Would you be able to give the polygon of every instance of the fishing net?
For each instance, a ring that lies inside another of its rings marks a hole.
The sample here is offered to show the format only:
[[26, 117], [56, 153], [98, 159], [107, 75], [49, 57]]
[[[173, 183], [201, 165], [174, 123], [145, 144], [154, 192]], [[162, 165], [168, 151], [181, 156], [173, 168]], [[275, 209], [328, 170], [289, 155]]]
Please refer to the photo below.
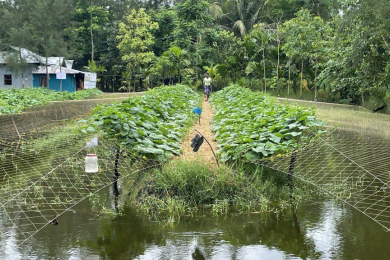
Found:
[[17, 142], [20, 140], [30, 140], [44, 135], [49, 132], [55, 127], [70, 121], [79, 119], [89, 115], [94, 107], [95, 107], [99, 104], [109, 104], [123, 100], [128, 97], [117, 97], [113, 98], [84, 100], [77, 100], [56, 102], [52, 102], [46, 105], [29, 108], [25, 113], [13, 115], [4, 115], [0, 116], [0, 150], [5, 147], [13, 145], [9, 143]]
[[[75, 124], [62, 124], [89, 115], [93, 107], [102, 102], [113, 102], [112, 101], [77, 101], [56, 103], [44, 108], [32, 110], [24, 114], [0, 117], [0, 175], [2, 179], [0, 187], [0, 234], [3, 239], [15, 239], [20, 246], [47, 225], [57, 225], [66, 214], [73, 214], [72, 208], [84, 200], [94, 197], [98, 192], [110, 187], [110, 192], [117, 195], [119, 192], [117, 184], [118, 178], [117, 172], [121, 175], [119, 179], [133, 178], [134, 182], [148, 170], [159, 165], [142, 159], [134, 155], [121, 153], [118, 161], [118, 149], [112, 142], [100, 140], [98, 146], [85, 145], [94, 137], [77, 133]], [[289, 155], [277, 156], [258, 162], [264, 166], [282, 172], [296, 179], [314, 186], [338, 200], [346, 203], [367, 216], [389, 231], [390, 227], [390, 145], [379, 137], [366, 137], [357, 133], [339, 131], [335, 131], [315, 138], [313, 142]], [[84, 169], [84, 161], [87, 153], [96, 153], [99, 159], [99, 171], [95, 173], [86, 173]]]
[[[73, 207], [84, 200], [93, 196], [107, 187], [111, 187], [115, 196], [120, 194], [117, 182], [119, 178], [134, 177], [148, 169], [156, 167], [156, 163], [146, 162], [142, 159], [128, 154], [125, 158], [120, 150], [110, 142], [100, 142], [97, 147], [85, 148], [86, 139], [70, 135], [69, 142], [65, 142], [60, 145], [53, 145], [35, 155], [33, 146], [29, 149], [26, 144], [24, 149], [15, 150], [12, 154], [1, 161], [2, 183], [0, 190], [0, 217], [1, 221], [0, 234], [4, 238], [14, 236], [20, 245], [46, 226], [51, 224], [55, 225], [61, 222], [62, 215], [68, 212], [72, 212]], [[85, 158], [87, 153], [92, 153], [98, 156], [99, 171], [95, 173], [85, 173]]]
[[271, 159], [261, 161], [260, 164], [288, 175], [303, 182], [310, 184], [328, 194], [336, 200], [346, 203], [370, 218], [383, 227], [386, 231], [390, 231], [390, 144], [383, 139], [378, 137], [366, 136], [351, 132], [339, 131], [335, 131], [331, 133], [320, 137], [312, 143], [288, 155], [280, 156], [276, 156]]
[[[26, 113], [15, 115], [4, 115], [0, 117], [0, 175], [1, 179], [0, 190], [0, 234], [2, 239], [13, 238], [17, 240], [19, 246], [44, 227], [61, 221], [61, 216], [67, 212], [72, 212], [71, 208], [102, 190], [111, 186], [115, 193], [119, 193], [117, 183], [118, 177], [136, 176], [154, 165], [130, 154], [124, 156], [112, 142], [106, 141], [100, 141], [98, 145], [91, 145], [96, 137], [89, 135], [82, 135], [78, 129], [80, 124], [69, 124], [70, 121], [88, 116], [96, 105], [102, 103], [111, 103], [122, 98], [109, 99], [61, 102], [55, 102], [45, 106], [32, 109]], [[84, 169], [84, 161], [87, 153], [94, 153], [98, 155], [99, 173], [86, 173]]]

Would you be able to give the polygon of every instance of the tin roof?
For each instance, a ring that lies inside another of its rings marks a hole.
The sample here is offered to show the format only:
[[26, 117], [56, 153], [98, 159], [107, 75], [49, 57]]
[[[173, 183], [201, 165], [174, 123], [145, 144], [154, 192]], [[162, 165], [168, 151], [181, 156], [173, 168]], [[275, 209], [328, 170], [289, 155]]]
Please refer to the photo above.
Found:
[[22, 48], [10, 46], [10, 48], [14, 51], [1, 51], [0, 54], [0, 64], [6, 64], [8, 56], [14, 53], [20, 49], [21, 55], [24, 60], [26, 60], [27, 63], [34, 64], [39, 64], [44, 62], [44, 58], [24, 48]]
[[[7, 60], [8, 56], [14, 54], [15, 52], [19, 52], [19, 48], [20, 49], [22, 58], [28, 63], [31, 64], [46, 64], [46, 58], [24, 48], [22, 48], [10, 46], [11, 51], [0, 51], [0, 64], [4, 64], [8, 63]], [[48, 57], [48, 65], [56, 65], [60, 64], [62, 65], [64, 61], [64, 57]]]
[[[84, 72], [72, 69], [67, 68], [65, 67], [61, 67], [61, 72], [63, 72], [67, 74], [75, 74], [84, 73]], [[48, 69], [49, 74], [55, 74], [58, 72], [60, 72], [60, 66], [56, 65], [50, 65], [49, 64]], [[32, 71], [32, 74], [46, 74], [46, 66], [38, 66], [37, 68]]]
[[[64, 59], [64, 57], [48, 57], [48, 64], [51, 65], [57, 65], [61, 64], [62, 66]], [[44, 57], [43, 60], [44, 58], [44, 63], [46, 63], [46, 61]]]

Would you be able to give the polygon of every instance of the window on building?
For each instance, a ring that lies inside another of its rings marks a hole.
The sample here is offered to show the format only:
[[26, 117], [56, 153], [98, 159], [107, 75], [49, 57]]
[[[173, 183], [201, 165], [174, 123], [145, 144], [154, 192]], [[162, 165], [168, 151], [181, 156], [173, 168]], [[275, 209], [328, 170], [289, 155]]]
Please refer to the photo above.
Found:
[[12, 75], [4, 75], [4, 85], [10, 85], [11, 87], [12, 83]]

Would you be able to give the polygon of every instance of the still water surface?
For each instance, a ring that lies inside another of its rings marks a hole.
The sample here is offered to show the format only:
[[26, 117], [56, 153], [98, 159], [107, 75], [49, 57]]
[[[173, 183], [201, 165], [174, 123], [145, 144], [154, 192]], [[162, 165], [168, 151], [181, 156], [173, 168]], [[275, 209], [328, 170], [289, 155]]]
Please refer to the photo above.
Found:
[[0, 241], [0, 259], [137, 259], [141, 260], [168, 259], [321, 259], [390, 259], [390, 233], [385, 232], [380, 226], [354, 209], [327, 201], [302, 204], [295, 214], [288, 212], [278, 219], [274, 216], [263, 214], [212, 216], [205, 211], [196, 216], [183, 219], [172, 227], [167, 227], [152, 221], [130, 208], [126, 209], [123, 215], [117, 216], [108, 215], [101, 217], [91, 210], [89, 202], [83, 202], [76, 207], [74, 212], [68, 212], [61, 217], [57, 226], [52, 225], [48, 226], [19, 248], [16, 246], [17, 236]]

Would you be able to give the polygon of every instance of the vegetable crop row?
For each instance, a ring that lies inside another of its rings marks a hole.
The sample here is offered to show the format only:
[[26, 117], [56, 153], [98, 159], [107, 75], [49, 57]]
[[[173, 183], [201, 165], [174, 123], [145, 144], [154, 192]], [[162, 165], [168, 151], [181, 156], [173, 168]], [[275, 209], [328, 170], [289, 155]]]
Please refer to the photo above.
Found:
[[317, 132], [321, 132], [320, 127], [324, 123], [316, 119], [314, 110], [305, 108], [295, 105], [281, 104], [276, 98], [265, 95], [259, 92], [253, 92], [248, 89], [234, 85], [226, 88], [221, 91], [214, 94], [211, 100], [213, 107], [217, 112], [212, 121], [212, 123], [219, 149], [219, 154], [222, 161], [233, 161], [241, 159], [245, 159], [253, 162], [262, 158], [273, 156], [280, 156], [285, 153], [298, 149], [300, 145], [308, 141], [309, 137], [309, 133]]
[[22, 112], [28, 107], [46, 104], [51, 101], [78, 100], [89, 98], [89, 97], [101, 94], [101, 91], [97, 89], [87, 89], [82, 91], [74, 92], [59, 92], [51, 90], [44, 88], [36, 88], [29, 87], [22, 89], [0, 89], [0, 115], [5, 114], [13, 114]]
[[179, 142], [183, 133], [194, 121], [195, 117], [192, 112], [193, 107], [199, 103], [199, 95], [186, 86], [180, 85], [173, 86], [164, 86], [156, 88], [147, 92], [142, 96], [134, 96], [118, 104], [114, 104], [106, 106], [98, 106], [93, 112], [91, 125], [83, 132], [93, 132], [98, 130], [106, 137], [129, 149], [137, 155], [142, 155], [150, 159], [164, 160], [174, 155], [180, 154], [181, 148]]

